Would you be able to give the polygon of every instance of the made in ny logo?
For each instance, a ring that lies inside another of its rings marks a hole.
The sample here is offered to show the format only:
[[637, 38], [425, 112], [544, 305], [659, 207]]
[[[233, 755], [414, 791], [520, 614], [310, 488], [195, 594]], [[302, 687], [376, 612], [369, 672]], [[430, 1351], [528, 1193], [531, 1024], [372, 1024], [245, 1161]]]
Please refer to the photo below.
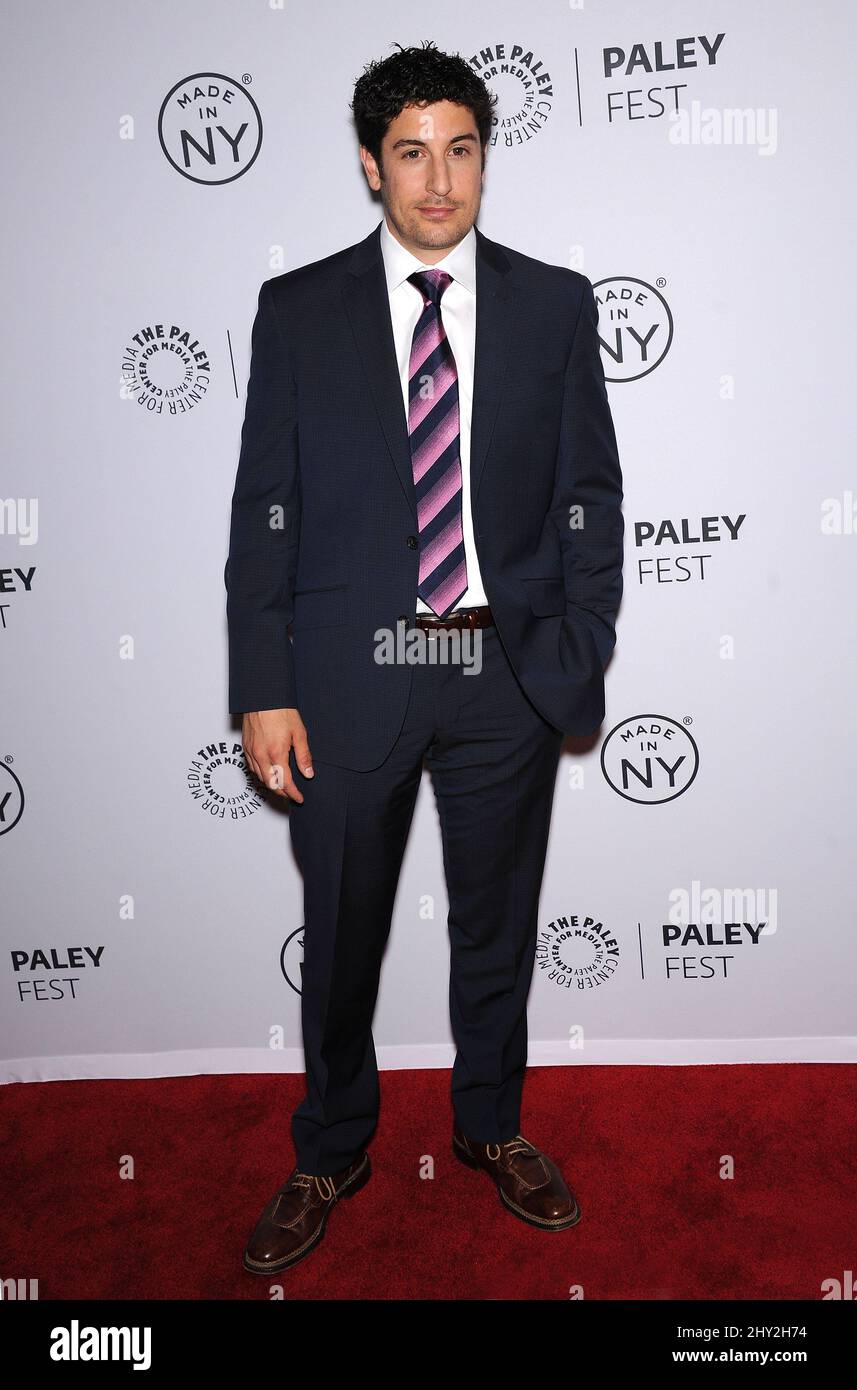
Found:
[[11, 766], [12, 758], [8, 756], [0, 765], [0, 835], [7, 833], [17, 825], [23, 813], [25, 801], [23, 786]]
[[283, 976], [290, 987], [298, 995], [302, 994], [302, 980], [305, 924], [289, 935], [283, 945], [280, 956], [280, 965]]
[[172, 167], [186, 178], [197, 183], [218, 185], [231, 182], [245, 174], [256, 160], [262, 143], [262, 123], [260, 111], [248, 89], [252, 79], [246, 73], [239, 82], [220, 73], [203, 72], [185, 78], [175, 85], [164, 99], [158, 117], [158, 134], [162, 150]]
[[646, 376], [662, 363], [672, 344], [674, 328], [672, 312], [660, 289], [667, 283], [662, 276], [654, 286], [641, 279], [628, 276], [613, 276], [594, 283], [593, 288], [599, 317], [598, 330], [606, 382], [625, 382], [638, 380]]
[[648, 714], [630, 718], [615, 726], [604, 741], [601, 752], [601, 768], [608, 783], [620, 796], [640, 804], [659, 804], [673, 800], [684, 793], [695, 779], [699, 766], [699, 749], [687, 726], [691, 722], [689, 717], [682, 723], [665, 716]]

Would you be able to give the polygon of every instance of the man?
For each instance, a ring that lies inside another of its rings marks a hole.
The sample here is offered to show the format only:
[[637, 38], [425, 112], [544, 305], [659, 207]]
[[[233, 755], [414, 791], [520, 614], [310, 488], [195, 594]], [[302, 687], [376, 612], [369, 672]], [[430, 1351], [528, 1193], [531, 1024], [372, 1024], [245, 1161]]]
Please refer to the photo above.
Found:
[[[297, 1166], [265, 1207], [244, 1253], [245, 1269], [268, 1275], [295, 1263], [316, 1248], [335, 1202], [358, 1191], [371, 1174], [366, 1147], [378, 1119], [379, 1083], [371, 1024], [400, 867], [425, 757], [437, 795], [449, 905], [451, 1022], [457, 1049], [452, 1075], [453, 1153], [491, 1176], [508, 1210], [543, 1231], [565, 1230], [581, 1213], [556, 1164], [518, 1132], [527, 1043], [526, 1001], [533, 970], [538, 904], [562, 733], [590, 734], [604, 717], [604, 668], [612, 650], [622, 583], [622, 479], [599, 351], [594, 293], [587, 277], [498, 245], [476, 229], [495, 99], [466, 62], [426, 45], [369, 65], [355, 86], [353, 109], [369, 188], [380, 193], [385, 218], [365, 239], [336, 254], [265, 281], [259, 294], [227, 563], [231, 710], [243, 713], [243, 743], [253, 773], [290, 801], [291, 840], [304, 881], [302, 1012], [307, 1094], [291, 1118]], [[425, 653], [450, 633], [470, 640], [472, 660], [436, 661]], [[416, 660], [403, 655], [404, 642], [419, 634]]]

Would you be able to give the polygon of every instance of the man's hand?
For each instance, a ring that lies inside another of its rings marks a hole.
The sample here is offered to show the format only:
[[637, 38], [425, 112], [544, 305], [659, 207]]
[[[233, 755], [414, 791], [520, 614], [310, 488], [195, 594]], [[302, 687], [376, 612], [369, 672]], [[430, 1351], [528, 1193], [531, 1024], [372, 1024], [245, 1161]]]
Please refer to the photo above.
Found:
[[304, 776], [314, 776], [306, 729], [296, 707], [244, 713], [242, 734], [245, 753], [254, 773], [268, 788], [299, 803], [303, 803], [304, 798], [294, 783], [289, 764], [289, 752], [293, 748], [297, 765]]

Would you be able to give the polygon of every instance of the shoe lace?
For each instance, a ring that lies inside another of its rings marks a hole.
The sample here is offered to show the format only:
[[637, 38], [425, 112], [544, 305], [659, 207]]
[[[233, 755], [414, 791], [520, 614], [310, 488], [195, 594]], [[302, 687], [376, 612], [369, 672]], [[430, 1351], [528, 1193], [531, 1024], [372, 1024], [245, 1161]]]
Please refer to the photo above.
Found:
[[[517, 1153], [524, 1153], [537, 1152], [534, 1145], [525, 1139], [523, 1135], [519, 1134], [512, 1139], [501, 1144], [488, 1144], [487, 1149], [489, 1158], [498, 1159], [503, 1149], [509, 1157]], [[493, 1148], [498, 1151], [495, 1155], [489, 1151]]]
[[290, 1181], [291, 1186], [309, 1189], [314, 1182], [320, 1195], [325, 1200], [332, 1200], [335, 1196], [335, 1188], [331, 1178], [323, 1175], [311, 1175], [296, 1169], [292, 1175]]

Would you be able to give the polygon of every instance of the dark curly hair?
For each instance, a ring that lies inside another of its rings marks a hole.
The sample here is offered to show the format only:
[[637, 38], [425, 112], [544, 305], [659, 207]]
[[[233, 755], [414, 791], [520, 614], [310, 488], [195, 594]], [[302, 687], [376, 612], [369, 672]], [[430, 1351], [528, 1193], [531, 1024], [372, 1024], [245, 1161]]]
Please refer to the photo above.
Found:
[[355, 84], [351, 107], [360, 144], [365, 146], [373, 156], [383, 177], [381, 162], [381, 142], [390, 124], [406, 105], [435, 103], [446, 100], [467, 107], [473, 115], [479, 135], [483, 167], [486, 148], [493, 126], [493, 111], [498, 99], [462, 56], [440, 52], [431, 40], [427, 40], [422, 47], [413, 46], [405, 48], [385, 59], [369, 63]]

